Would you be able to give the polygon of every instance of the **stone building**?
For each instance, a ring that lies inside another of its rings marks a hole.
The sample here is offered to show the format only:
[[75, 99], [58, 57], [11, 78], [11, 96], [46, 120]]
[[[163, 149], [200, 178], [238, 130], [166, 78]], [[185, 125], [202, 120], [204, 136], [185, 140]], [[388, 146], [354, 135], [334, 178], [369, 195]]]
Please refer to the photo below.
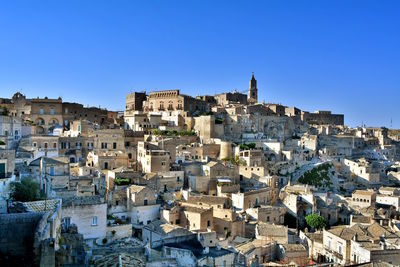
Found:
[[256, 208], [251, 208], [246, 210], [247, 215], [253, 220], [270, 223], [283, 225], [284, 223], [284, 216], [286, 212], [286, 208], [285, 207], [273, 206], [268, 206], [264, 205]]
[[70, 128], [70, 122], [77, 120], [86, 120], [92, 122], [93, 124], [97, 124], [101, 126], [108, 124], [113, 123], [113, 121], [108, 121], [107, 110], [96, 107], [85, 107], [81, 104], [77, 103], [63, 102], [62, 107], [63, 125]]
[[256, 225], [255, 232], [256, 239], [262, 240], [275, 241], [280, 244], [287, 244], [289, 241], [288, 227], [286, 226], [281, 225], [277, 225], [269, 223], [260, 222]]
[[357, 206], [361, 208], [369, 207], [371, 206], [375, 206], [377, 195], [375, 191], [371, 190], [355, 190], [352, 194], [352, 204], [353, 206]]
[[156, 192], [148, 187], [142, 186], [132, 185], [127, 188], [127, 213], [130, 218], [132, 223], [142, 225], [146, 225], [159, 218], [160, 205], [156, 203]]
[[280, 104], [274, 104], [270, 103], [272, 104], [266, 104], [267, 107], [271, 110], [272, 110], [275, 115], [280, 116], [285, 116], [286, 114], [286, 107]]
[[239, 244], [234, 248], [238, 253], [238, 264], [245, 266], [249, 266], [261, 264], [270, 262], [276, 259], [277, 255], [276, 250], [277, 252], [277, 243], [273, 241], [261, 240], [256, 239]]
[[180, 237], [164, 241], [154, 245], [153, 252], [157, 255], [161, 255], [165, 259], [176, 259], [177, 265], [182, 266], [194, 267], [197, 266], [233, 266], [235, 261], [235, 253], [229, 250], [223, 248], [210, 246], [201, 242], [201, 235], [198, 236], [196, 235]]
[[158, 114], [139, 113], [135, 111], [125, 111], [124, 118], [125, 124], [124, 128], [129, 129], [135, 131], [142, 131], [148, 133], [152, 130], [157, 129], [161, 126], [163, 122], [162, 119], [162, 115]]
[[62, 100], [61, 98], [55, 99], [50, 99], [46, 97], [44, 98], [35, 98], [30, 100], [31, 108], [29, 118], [35, 125], [35, 133], [39, 134], [43, 134], [52, 133], [55, 126], [63, 125]]
[[363, 158], [362, 159], [356, 160], [344, 159], [343, 162], [344, 166], [347, 171], [347, 173], [350, 177], [353, 180], [363, 184], [376, 184], [380, 182], [380, 179], [384, 172], [382, 166], [377, 162], [370, 162]]
[[58, 150], [59, 156], [63, 156], [69, 158], [70, 163], [75, 163], [82, 162], [86, 161], [89, 152], [93, 151], [94, 147], [94, 137], [78, 136], [76, 137], [59, 137], [59, 148]]
[[192, 97], [187, 95], [180, 94], [180, 90], [166, 90], [164, 91], [152, 92], [148, 95], [147, 99], [144, 103], [144, 107], [143, 107], [146, 112], [164, 112], [181, 111], [186, 112], [189, 114], [200, 114], [204, 112], [209, 112], [209, 107], [207, 102]]
[[313, 113], [306, 112], [302, 111], [301, 114], [301, 120], [310, 124], [321, 124], [340, 125], [344, 125], [344, 115], [342, 114], [332, 114], [331, 111], [317, 111]]
[[187, 227], [187, 229], [192, 230], [202, 230], [207, 231], [207, 229], [213, 229], [214, 225], [213, 220], [213, 209], [211, 208], [200, 208], [189, 206], [184, 206], [180, 217], [180, 225], [183, 227]]
[[1, 115], [0, 116], [0, 140], [5, 143], [6, 147], [9, 148], [15, 148], [19, 140], [21, 139], [22, 135], [22, 127], [21, 120], [20, 118]]
[[178, 225], [175, 225], [171, 224], [158, 220], [157, 220], [150, 223], [143, 227], [142, 236], [142, 240], [147, 243], [151, 243], [151, 246], [157, 242], [167, 239], [176, 237], [192, 235], [192, 232]]
[[135, 92], [127, 94], [126, 99], [126, 111], [143, 111], [143, 102], [146, 101], [146, 97], [147, 97], [145, 92]]
[[398, 242], [399, 236], [393, 230], [388, 227], [382, 226], [378, 223], [372, 223], [374, 224], [366, 225], [356, 224], [352, 226], [339, 226], [333, 227], [329, 230], [323, 230], [323, 240], [325, 251], [325, 257], [337, 264], [343, 265], [353, 263], [353, 264], [380, 260], [386, 258], [396, 264], [398, 264], [400, 258], [398, 249], [389, 246], [385, 248], [386, 244], [392, 241]]
[[10, 198], [10, 186], [11, 182], [15, 182], [16, 178], [14, 174], [15, 168], [15, 150], [8, 150], [0, 148], [0, 213], [7, 213], [7, 204]]
[[95, 239], [105, 237], [106, 233], [107, 221], [107, 203], [104, 202], [104, 199], [99, 196], [92, 196], [88, 197], [76, 197], [64, 199], [62, 203], [62, 222], [67, 229], [69, 225], [74, 224], [78, 227], [78, 232], [84, 236], [84, 239]]
[[41, 192], [45, 194], [49, 197], [51, 196], [55, 196], [57, 190], [64, 189], [68, 189], [69, 187], [70, 172], [69, 167], [69, 158], [59, 158], [51, 157], [53, 158], [45, 157], [41, 157], [29, 163], [29, 168], [32, 175], [39, 181], [40, 185]]
[[141, 165], [141, 167], [144, 173], [148, 173], [155, 172], [153, 173], [162, 172], [166, 172], [170, 170], [170, 155], [168, 151], [161, 149], [157, 146], [146, 142], [138, 142], [138, 161]]
[[256, 207], [260, 205], [269, 205], [274, 204], [277, 199], [277, 193], [275, 189], [267, 187], [269, 188], [256, 189], [254, 190], [241, 193], [232, 194], [232, 200], [233, 206], [239, 210], [245, 211], [247, 209]]
[[240, 93], [236, 91], [232, 92], [231, 92], [219, 94], [215, 95], [215, 98], [218, 105], [224, 107], [230, 104], [238, 104], [247, 105], [248, 103], [247, 95], [245, 94]]

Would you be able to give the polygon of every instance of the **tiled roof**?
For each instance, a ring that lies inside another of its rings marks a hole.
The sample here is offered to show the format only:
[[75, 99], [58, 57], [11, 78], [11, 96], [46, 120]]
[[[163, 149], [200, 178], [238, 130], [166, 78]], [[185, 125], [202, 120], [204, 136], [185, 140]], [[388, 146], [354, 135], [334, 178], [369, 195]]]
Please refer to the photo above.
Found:
[[69, 159], [64, 157], [58, 157], [54, 158], [48, 157], [40, 157], [30, 162], [29, 166], [40, 166], [40, 162], [42, 159], [44, 163], [47, 164], [67, 164], [69, 163]]
[[102, 257], [96, 260], [94, 260], [94, 266], [101, 267], [117, 267], [121, 266], [126, 267], [145, 267], [145, 260], [137, 257], [137, 256], [130, 255], [125, 253], [112, 253], [114, 254], [105, 255]]
[[59, 205], [61, 203], [61, 199], [50, 199], [46, 200], [37, 201], [29, 202], [24, 202], [23, 205], [25, 208], [27, 212], [39, 212], [51, 210], [54, 210], [58, 204]]
[[205, 195], [201, 195], [203, 196], [190, 196], [188, 200], [186, 201], [189, 203], [200, 203], [198, 202], [205, 203], [210, 205], [221, 204], [221, 205], [224, 204], [227, 200], [227, 198], [223, 197], [213, 196]]
[[375, 191], [363, 190], [355, 190], [353, 193], [354, 196], [356, 194], [361, 195], [367, 195], [369, 196], [375, 194]]
[[98, 195], [95, 196], [76, 197], [67, 198], [63, 199], [62, 206], [65, 207], [75, 205], [77, 206], [82, 205], [96, 205], [103, 204], [105, 200]]
[[349, 241], [355, 236], [357, 235], [357, 239], [361, 241], [374, 240], [378, 240], [381, 236], [392, 237], [399, 237], [394, 232], [387, 227], [382, 226], [376, 222], [372, 224], [367, 226], [366, 225], [356, 224], [351, 227], [343, 226], [345, 225], [333, 227], [328, 231], [333, 234], [341, 238]]
[[304, 245], [300, 244], [282, 244], [282, 245], [285, 249], [286, 252], [305, 251], [306, 251], [306, 249]]
[[183, 207], [185, 211], [190, 212], [196, 213], [200, 213], [200, 214], [205, 212], [211, 209], [205, 209], [194, 207], [189, 206], [185, 206]]
[[262, 236], [284, 237], [286, 237], [288, 236], [288, 228], [287, 228], [284, 226], [271, 224], [267, 223], [259, 222], [257, 226], [259, 235]]
[[130, 191], [133, 193], [137, 193], [147, 188], [145, 187], [147, 186], [143, 186], [133, 185], [131, 186], [130, 187]]
[[176, 236], [188, 235], [192, 233], [186, 229], [182, 227], [177, 225], [173, 225], [168, 223], [165, 223], [159, 220], [157, 220], [151, 223], [144, 227], [163, 235], [165, 235], [173, 233]]

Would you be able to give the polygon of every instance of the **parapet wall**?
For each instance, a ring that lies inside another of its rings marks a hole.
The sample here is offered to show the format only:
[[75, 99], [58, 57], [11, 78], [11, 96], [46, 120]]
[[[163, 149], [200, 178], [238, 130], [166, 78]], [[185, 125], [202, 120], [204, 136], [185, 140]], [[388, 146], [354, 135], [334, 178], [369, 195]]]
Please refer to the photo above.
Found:
[[4, 214], [0, 215], [0, 255], [6, 255], [10, 257], [18, 257], [22, 258], [27, 261], [33, 261], [34, 255], [33, 247], [34, 243], [35, 235], [35, 231], [44, 214], [43, 212], [39, 213], [26, 213]]

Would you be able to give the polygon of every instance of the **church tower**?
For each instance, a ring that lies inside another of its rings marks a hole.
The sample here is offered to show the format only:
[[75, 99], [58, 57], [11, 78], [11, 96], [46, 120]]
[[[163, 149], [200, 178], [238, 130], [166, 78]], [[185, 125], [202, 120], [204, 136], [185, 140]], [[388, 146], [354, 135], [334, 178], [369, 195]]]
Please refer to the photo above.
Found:
[[257, 81], [254, 76], [254, 71], [252, 74], [252, 77], [249, 83], [248, 98], [248, 102], [253, 104], [258, 102], [258, 96]]

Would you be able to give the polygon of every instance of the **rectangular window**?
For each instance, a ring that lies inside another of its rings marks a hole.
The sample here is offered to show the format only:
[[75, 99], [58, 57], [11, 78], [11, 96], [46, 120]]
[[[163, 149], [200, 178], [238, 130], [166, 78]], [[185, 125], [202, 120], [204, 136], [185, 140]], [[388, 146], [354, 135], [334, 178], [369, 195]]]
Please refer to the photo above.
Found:
[[113, 149], [116, 149], [117, 147], [117, 143], [115, 141], [113, 144]]
[[93, 216], [95, 217], [92, 217], [92, 226], [97, 226], [98, 224], [97, 216]]
[[71, 223], [71, 219], [70, 217], [66, 217], [62, 219], [62, 223], [65, 229], [68, 229]]
[[44, 113], [44, 112], [43, 108], [40, 108], [40, 114], [43, 115]]
[[51, 108], [50, 111], [50, 115], [54, 115], [54, 108]]

